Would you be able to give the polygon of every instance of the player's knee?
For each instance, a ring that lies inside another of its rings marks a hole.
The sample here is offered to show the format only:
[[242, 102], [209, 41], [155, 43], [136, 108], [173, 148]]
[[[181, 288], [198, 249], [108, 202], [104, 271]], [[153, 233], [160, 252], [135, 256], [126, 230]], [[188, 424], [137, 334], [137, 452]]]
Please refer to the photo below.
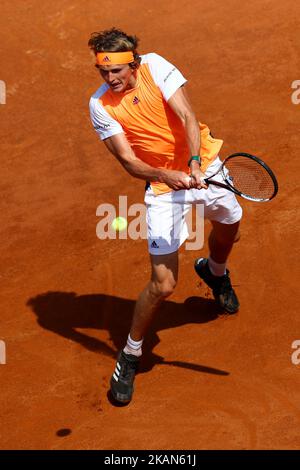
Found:
[[161, 298], [166, 298], [173, 294], [174, 290], [175, 290], [176, 284], [174, 284], [170, 282], [164, 282], [159, 285], [159, 294]]
[[168, 278], [160, 282], [157, 281], [153, 283], [153, 293], [156, 297], [160, 299], [169, 297], [174, 291], [176, 286], [176, 281], [173, 279], [168, 279]]

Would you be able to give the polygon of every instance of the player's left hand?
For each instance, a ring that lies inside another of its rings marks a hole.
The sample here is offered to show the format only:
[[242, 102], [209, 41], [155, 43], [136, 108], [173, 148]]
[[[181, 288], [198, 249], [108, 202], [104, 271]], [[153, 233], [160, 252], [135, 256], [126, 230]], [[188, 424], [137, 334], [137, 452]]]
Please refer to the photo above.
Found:
[[190, 177], [191, 179], [190, 184], [190, 188], [203, 189], [201, 188], [207, 189], [208, 187], [208, 185], [204, 182], [205, 174], [199, 169], [195, 169], [191, 172]]

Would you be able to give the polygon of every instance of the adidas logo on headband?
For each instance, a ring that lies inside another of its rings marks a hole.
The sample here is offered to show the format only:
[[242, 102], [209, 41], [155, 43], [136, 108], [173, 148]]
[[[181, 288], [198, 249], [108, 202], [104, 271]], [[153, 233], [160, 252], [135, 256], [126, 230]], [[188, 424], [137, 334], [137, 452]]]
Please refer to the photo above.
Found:
[[103, 59], [103, 62], [110, 62], [111, 61], [109, 57], [107, 56], [106, 55]]

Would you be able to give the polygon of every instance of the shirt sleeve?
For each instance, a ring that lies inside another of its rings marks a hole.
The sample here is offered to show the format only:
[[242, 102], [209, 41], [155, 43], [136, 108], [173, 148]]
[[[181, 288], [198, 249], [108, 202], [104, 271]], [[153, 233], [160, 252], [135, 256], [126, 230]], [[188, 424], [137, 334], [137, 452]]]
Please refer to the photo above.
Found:
[[181, 86], [187, 82], [187, 81], [178, 69], [172, 64], [159, 55], [155, 53], [147, 54], [147, 62], [153, 79], [155, 83], [160, 89], [165, 100], [168, 101], [171, 97]]
[[92, 97], [89, 105], [92, 124], [100, 139], [103, 140], [112, 136], [123, 132], [122, 126], [115, 120], [111, 117], [100, 103], [97, 98]]

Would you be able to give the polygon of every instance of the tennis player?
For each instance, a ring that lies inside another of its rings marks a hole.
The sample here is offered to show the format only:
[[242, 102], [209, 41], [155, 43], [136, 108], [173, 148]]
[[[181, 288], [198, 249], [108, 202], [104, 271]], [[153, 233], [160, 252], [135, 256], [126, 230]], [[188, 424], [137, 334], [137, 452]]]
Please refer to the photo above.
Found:
[[142, 351], [143, 339], [158, 307], [162, 301], [173, 293], [178, 275], [178, 249], [189, 236], [184, 216], [194, 203], [203, 204], [205, 217], [211, 221], [212, 229], [209, 238], [209, 258], [198, 258], [195, 262], [195, 270], [212, 290], [216, 301], [226, 312], [233, 313], [238, 312], [239, 302], [232, 287], [226, 263], [233, 245], [239, 238], [239, 226], [242, 210], [233, 193], [222, 188], [211, 185], [207, 187], [201, 179], [204, 175], [209, 176], [217, 170], [220, 164], [219, 153], [223, 141], [212, 137], [209, 128], [197, 120], [186, 91], [186, 80], [176, 67], [155, 52], [141, 55], [137, 52], [138, 39], [112, 27], [112, 29], [92, 34], [88, 44], [95, 54], [96, 65], [104, 82], [90, 99], [90, 113], [93, 126], [108, 150], [114, 155], [129, 174], [146, 181], [145, 202], [147, 210], [148, 242], [152, 272], [151, 278], [137, 300], [126, 346], [119, 352], [115, 369], [111, 379], [111, 393], [117, 402], [128, 403], [132, 399], [134, 379]]

